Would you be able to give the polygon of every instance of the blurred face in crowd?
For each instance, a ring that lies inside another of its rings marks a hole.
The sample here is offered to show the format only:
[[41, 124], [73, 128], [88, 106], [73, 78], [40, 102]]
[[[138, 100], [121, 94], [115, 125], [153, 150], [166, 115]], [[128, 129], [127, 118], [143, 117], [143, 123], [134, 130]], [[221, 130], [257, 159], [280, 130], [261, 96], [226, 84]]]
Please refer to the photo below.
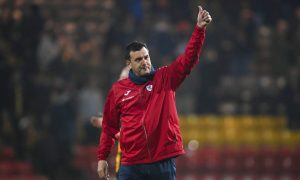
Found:
[[128, 65], [137, 76], [145, 76], [149, 74], [150, 74], [151, 70], [151, 62], [149, 54], [149, 51], [144, 47], [143, 46], [140, 50], [134, 51], [130, 51], [129, 56], [130, 54], [130, 59], [126, 61]]

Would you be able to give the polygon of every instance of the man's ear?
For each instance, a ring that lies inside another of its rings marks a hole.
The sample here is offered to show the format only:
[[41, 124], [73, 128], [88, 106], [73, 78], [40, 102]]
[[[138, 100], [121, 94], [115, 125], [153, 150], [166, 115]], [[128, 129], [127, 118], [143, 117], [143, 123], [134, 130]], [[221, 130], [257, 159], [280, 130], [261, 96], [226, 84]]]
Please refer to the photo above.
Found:
[[130, 60], [126, 60], [126, 64], [131, 70], [131, 61]]

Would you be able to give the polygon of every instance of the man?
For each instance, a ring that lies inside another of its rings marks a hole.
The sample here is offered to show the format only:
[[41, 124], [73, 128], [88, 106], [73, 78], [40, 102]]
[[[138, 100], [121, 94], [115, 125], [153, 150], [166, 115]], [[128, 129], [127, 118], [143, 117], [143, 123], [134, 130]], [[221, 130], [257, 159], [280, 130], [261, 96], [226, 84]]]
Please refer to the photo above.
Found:
[[175, 179], [176, 173], [175, 160], [174, 158], [184, 153], [181, 135], [179, 129], [179, 120], [176, 109], [175, 98], [175, 91], [198, 62], [204, 41], [206, 25], [210, 23], [212, 19], [208, 12], [199, 6], [199, 10], [197, 18], [197, 23], [191, 38], [184, 53], [168, 66], [155, 70], [152, 66], [148, 50], [145, 44], [137, 42], [133, 42], [127, 46], [125, 59], [130, 68], [129, 77], [114, 83], [109, 93], [105, 104], [102, 125], [102, 130], [98, 152], [98, 174], [101, 179], [108, 179], [108, 165], [106, 160], [114, 143], [115, 136], [120, 130], [120, 145], [122, 153], [121, 162], [118, 179], [142, 180], [147, 179]]

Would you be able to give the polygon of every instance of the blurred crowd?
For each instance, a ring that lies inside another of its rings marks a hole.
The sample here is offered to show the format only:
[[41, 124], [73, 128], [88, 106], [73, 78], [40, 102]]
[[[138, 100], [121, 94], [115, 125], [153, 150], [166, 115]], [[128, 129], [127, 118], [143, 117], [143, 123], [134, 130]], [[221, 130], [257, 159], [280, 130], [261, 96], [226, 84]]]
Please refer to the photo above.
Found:
[[168, 64], [184, 51], [185, 46], [195, 25], [198, 3], [210, 11], [213, 21], [208, 28], [206, 41], [199, 64], [177, 93], [179, 114], [254, 114], [287, 115], [290, 128], [300, 128], [300, 8], [298, 0], [228, 0], [204, 0], [200, 1], [164, 0], [74, 0], [70, 1], [54, 0], [0, 0], [0, 119], [0, 145], [14, 146], [19, 157], [33, 162], [41, 172], [53, 176], [66, 170], [72, 157], [72, 147], [75, 143], [94, 144], [98, 143], [99, 131], [89, 124], [89, 118], [102, 110], [105, 96], [112, 83], [117, 80], [120, 72], [125, 63], [123, 56], [124, 47], [133, 40], [145, 41], [149, 47], [152, 62], [156, 68]]

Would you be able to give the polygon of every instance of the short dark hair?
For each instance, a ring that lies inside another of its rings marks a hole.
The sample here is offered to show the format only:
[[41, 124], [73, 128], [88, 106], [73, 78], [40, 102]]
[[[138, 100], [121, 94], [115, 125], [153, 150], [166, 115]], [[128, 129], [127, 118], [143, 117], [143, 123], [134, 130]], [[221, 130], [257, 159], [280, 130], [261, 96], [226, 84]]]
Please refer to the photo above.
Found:
[[135, 41], [133, 42], [132, 42], [126, 46], [125, 56], [125, 60], [130, 60], [130, 52], [133, 51], [138, 51], [142, 49], [144, 46], [147, 50], [148, 49], [146, 44], [142, 42]]

